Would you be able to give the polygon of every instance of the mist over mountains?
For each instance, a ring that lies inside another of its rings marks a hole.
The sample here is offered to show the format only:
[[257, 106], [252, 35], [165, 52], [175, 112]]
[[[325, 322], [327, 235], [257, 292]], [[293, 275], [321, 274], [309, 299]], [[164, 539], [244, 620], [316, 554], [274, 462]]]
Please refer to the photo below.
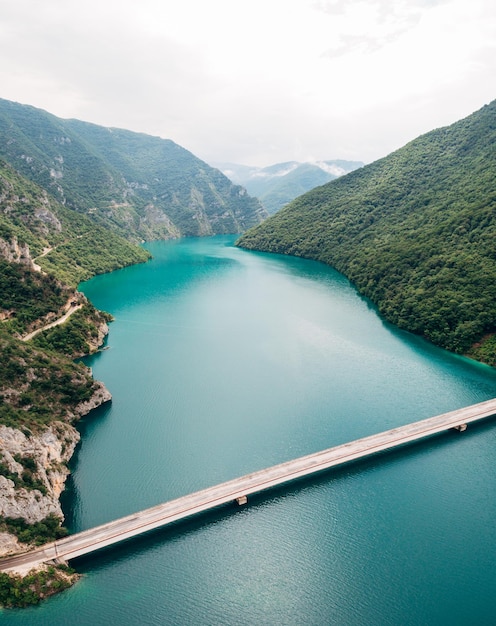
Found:
[[358, 161], [334, 160], [327, 161], [305, 162], [292, 161], [280, 163], [265, 167], [255, 167], [231, 163], [218, 163], [214, 165], [224, 173], [231, 181], [246, 188], [250, 194], [258, 198], [270, 214], [277, 212], [280, 208], [298, 196], [316, 187], [365, 165]]

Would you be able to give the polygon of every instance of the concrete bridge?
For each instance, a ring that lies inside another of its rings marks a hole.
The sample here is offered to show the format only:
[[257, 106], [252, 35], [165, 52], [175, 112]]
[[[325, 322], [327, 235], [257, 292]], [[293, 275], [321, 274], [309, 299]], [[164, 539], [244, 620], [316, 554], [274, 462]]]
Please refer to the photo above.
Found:
[[496, 415], [496, 399], [487, 401], [389, 430], [267, 468], [167, 502], [82, 532], [77, 533], [22, 554], [0, 560], [0, 571], [25, 573], [40, 564], [50, 562], [65, 562], [79, 556], [85, 555], [149, 531], [231, 502], [245, 504], [248, 496], [347, 463], [426, 438], [451, 429], [464, 431], [468, 424]]

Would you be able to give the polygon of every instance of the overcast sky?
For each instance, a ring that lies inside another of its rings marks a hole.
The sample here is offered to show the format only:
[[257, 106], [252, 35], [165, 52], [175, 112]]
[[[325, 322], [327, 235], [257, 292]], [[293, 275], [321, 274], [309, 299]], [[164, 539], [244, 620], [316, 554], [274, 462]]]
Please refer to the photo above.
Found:
[[496, 0], [0, 0], [0, 97], [43, 108], [60, 117], [81, 119], [99, 124], [130, 129], [172, 139], [209, 163], [229, 161], [251, 165], [265, 165], [290, 160], [352, 159], [369, 162], [383, 156], [425, 132], [461, 119], [496, 98]]

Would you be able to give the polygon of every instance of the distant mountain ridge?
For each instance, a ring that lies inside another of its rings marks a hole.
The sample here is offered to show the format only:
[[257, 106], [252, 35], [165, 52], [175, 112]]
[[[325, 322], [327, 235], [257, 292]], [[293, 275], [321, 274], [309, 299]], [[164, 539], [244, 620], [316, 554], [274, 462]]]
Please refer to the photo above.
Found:
[[427, 133], [386, 157], [305, 194], [240, 238], [238, 245], [246, 248], [288, 254], [315, 259], [333, 266], [349, 278], [363, 295], [371, 299], [385, 318], [402, 328], [418, 334], [447, 349], [496, 365], [496, 100], [470, 116], [450, 126]]
[[0, 99], [0, 156], [27, 178], [36, 183], [67, 207], [86, 214], [96, 222], [134, 241], [185, 236], [195, 236], [241, 232], [265, 219], [266, 213], [258, 200], [251, 198], [243, 188], [235, 185], [216, 169], [211, 167], [172, 141], [124, 130], [104, 127], [76, 120], [63, 120], [37, 108]]
[[231, 163], [221, 163], [215, 164], [230, 180], [246, 188], [250, 194], [260, 199], [269, 213], [273, 214], [290, 201], [306, 192], [363, 166], [364, 162], [340, 160], [330, 160], [326, 161], [304, 162], [292, 161], [280, 163], [265, 167], [254, 167]]

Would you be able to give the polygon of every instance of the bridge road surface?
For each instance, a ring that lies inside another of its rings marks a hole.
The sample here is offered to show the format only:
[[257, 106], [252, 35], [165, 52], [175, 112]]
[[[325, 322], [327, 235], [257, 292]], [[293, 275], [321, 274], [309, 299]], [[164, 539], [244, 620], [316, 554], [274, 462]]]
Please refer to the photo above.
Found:
[[437, 434], [453, 428], [463, 429], [466, 424], [496, 415], [496, 398], [447, 413], [395, 428], [270, 467], [164, 503], [136, 513], [66, 537], [28, 552], [0, 560], [0, 571], [24, 573], [44, 562], [56, 561], [63, 562], [92, 552], [152, 530], [233, 501], [244, 503], [246, 496], [263, 491], [312, 474]]

